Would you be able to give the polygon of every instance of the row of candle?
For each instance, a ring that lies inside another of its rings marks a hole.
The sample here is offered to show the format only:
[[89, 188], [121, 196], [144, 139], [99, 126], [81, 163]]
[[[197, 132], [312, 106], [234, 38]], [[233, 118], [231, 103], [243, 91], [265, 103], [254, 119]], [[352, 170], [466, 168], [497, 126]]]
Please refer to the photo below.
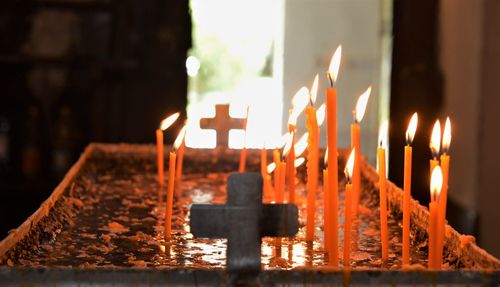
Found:
[[[337, 79], [342, 49], [340, 45], [333, 55], [327, 75], [331, 85], [326, 90], [326, 102], [318, 109], [314, 108], [318, 87], [318, 75], [315, 76], [310, 92], [306, 87], [301, 88], [293, 98], [289, 121], [289, 129], [285, 146], [281, 155], [278, 149], [273, 152], [273, 164], [267, 167], [267, 153], [264, 146], [261, 151], [261, 171], [264, 181], [264, 194], [269, 195], [273, 189], [276, 203], [284, 203], [285, 183], [288, 185], [289, 203], [295, 203], [295, 168], [305, 160], [299, 157], [307, 147], [308, 152], [307, 175], [306, 241], [314, 241], [314, 226], [316, 195], [318, 186], [319, 148], [319, 126], [323, 123], [326, 113], [327, 133], [327, 151], [325, 157], [326, 167], [323, 171], [324, 202], [324, 243], [330, 266], [338, 266], [338, 157], [337, 152], [327, 152], [337, 150], [336, 93], [334, 85]], [[353, 112], [354, 122], [351, 126], [351, 152], [345, 172], [347, 181], [345, 197], [344, 252], [344, 265], [350, 265], [350, 229], [352, 217], [357, 215], [361, 190], [360, 179], [360, 140], [361, 130], [359, 125], [363, 117], [371, 91], [370, 86], [359, 98]], [[435, 254], [442, 254], [444, 234], [449, 157], [447, 153], [449, 145], [450, 124], [447, 118], [444, 139], [449, 139], [442, 144], [444, 152], [441, 156], [441, 167], [444, 171], [443, 190], [440, 196], [432, 196], [431, 227], [429, 231], [429, 268], [439, 268], [442, 259]], [[412, 117], [406, 133], [403, 205], [403, 237], [402, 258], [403, 264], [410, 264], [409, 242], [410, 232], [410, 221], [412, 142], [416, 130], [418, 118], [416, 113]], [[174, 144], [175, 149], [170, 153], [165, 238], [170, 239], [174, 178], [180, 178], [182, 171], [182, 160], [184, 147], [185, 125]], [[382, 257], [385, 262], [388, 258], [387, 197], [385, 151], [384, 140], [382, 140], [377, 153], [379, 168], [380, 210]], [[164, 183], [163, 174], [163, 132], [179, 117], [178, 112], [164, 120], [157, 131], [158, 169], [158, 179], [161, 187]], [[306, 125], [308, 132], [296, 143], [296, 120], [305, 109]], [[431, 170], [437, 166], [440, 142], [436, 143], [436, 134], [440, 136], [439, 130], [432, 134], [431, 148], [434, 156], [431, 162]], [[246, 150], [244, 146], [240, 155], [239, 172], [245, 172]], [[384, 122], [380, 138], [385, 139], [389, 125]], [[271, 178], [269, 174], [274, 171], [274, 188], [271, 184]], [[176, 170], [176, 152], [179, 157]], [[439, 189], [433, 188], [433, 195]]]

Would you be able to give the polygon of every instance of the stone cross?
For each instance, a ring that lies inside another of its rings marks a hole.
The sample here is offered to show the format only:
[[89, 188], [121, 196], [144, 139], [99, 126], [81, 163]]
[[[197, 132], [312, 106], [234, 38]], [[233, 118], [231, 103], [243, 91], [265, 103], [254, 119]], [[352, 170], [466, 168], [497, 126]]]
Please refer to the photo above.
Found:
[[190, 231], [195, 237], [210, 238], [227, 238], [227, 271], [231, 273], [244, 274], [255, 274], [261, 271], [261, 238], [265, 236], [276, 237], [283, 237], [294, 236], [298, 230], [298, 208], [293, 204], [262, 204], [262, 176], [258, 173], [233, 173], [228, 177], [227, 192], [227, 201], [226, 205], [216, 204], [193, 204], [190, 211]]
[[200, 119], [200, 127], [203, 129], [212, 129], [216, 130], [217, 134], [217, 146], [228, 146], [229, 132], [232, 129], [244, 129], [244, 119], [234, 118], [230, 117], [229, 112], [229, 104], [219, 104], [215, 106], [216, 112], [214, 118], [204, 118]]

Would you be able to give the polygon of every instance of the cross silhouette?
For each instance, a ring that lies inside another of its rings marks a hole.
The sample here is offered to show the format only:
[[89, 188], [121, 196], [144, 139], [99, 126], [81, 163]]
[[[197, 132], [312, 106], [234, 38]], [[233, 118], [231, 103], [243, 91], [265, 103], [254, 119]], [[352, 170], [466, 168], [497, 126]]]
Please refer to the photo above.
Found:
[[215, 117], [211, 118], [204, 118], [200, 119], [200, 127], [203, 129], [212, 129], [216, 130], [217, 136], [217, 146], [228, 146], [229, 132], [232, 129], [244, 129], [244, 119], [232, 118], [229, 114], [229, 104], [219, 104], [215, 106], [216, 112]]
[[262, 176], [258, 173], [233, 173], [228, 177], [227, 192], [227, 201], [226, 205], [196, 204], [192, 205], [190, 212], [190, 230], [195, 237], [214, 238], [227, 238], [227, 272], [242, 274], [255, 274], [261, 270], [261, 238], [265, 236], [278, 237], [294, 236], [298, 230], [298, 208], [293, 204], [262, 204]]

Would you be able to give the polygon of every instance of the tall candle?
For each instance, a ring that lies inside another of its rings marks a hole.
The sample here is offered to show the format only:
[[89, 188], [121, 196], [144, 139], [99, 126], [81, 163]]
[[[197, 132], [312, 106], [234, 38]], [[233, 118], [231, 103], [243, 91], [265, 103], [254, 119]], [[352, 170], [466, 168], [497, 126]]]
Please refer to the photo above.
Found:
[[344, 218], [345, 216], [344, 225], [344, 238], [343, 259], [343, 263], [345, 267], [350, 267], [350, 257], [351, 237], [352, 213], [351, 204], [353, 188], [351, 181], [354, 165], [354, 161], [355, 149], [352, 149], [350, 155], [346, 164], [345, 170], [346, 179], [347, 183], [345, 187]]
[[291, 144], [290, 149], [287, 155], [286, 165], [287, 173], [287, 182], [289, 198], [289, 203], [295, 204], [295, 176], [296, 172], [295, 163], [295, 134], [296, 130], [294, 125], [289, 125], [289, 131], [291, 135]]
[[167, 198], [166, 207], [165, 230], [165, 240], [169, 240], [171, 237], [171, 231], [172, 217], [173, 205], [174, 185], [175, 175], [176, 153], [172, 151], [169, 155], [169, 174], [168, 181]]
[[279, 191], [276, 193], [278, 194], [277, 199], [277, 203], [283, 203], [284, 201], [285, 180], [286, 172], [286, 163], [282, 161], [279, 164]]
[[185, 142], [186, 126], [184, 126], [181, 130], [175, 142], [174, 141], [174, 146], [177, 150], [177, 156], [176, 175], [176, 179], [181, 179], [182, 175], [183, 163], [183, 159], [185, 147]]
[[157, 153], [157, 172], [158, 182], [161, 187], [164, 185], [164, 145], [163, 132], [161, 129], [157, 129], [156, 132]]
[[379, 139], [380, 145], [377, 152], [378, 158], [379, 187], [380, 205], [380, 224], [381, 236], [382, 256], [382, 260], [387, 263], [388, 257], [388, 236], [387, 213], [387, 195], [386, 172], [386, 167], [385, 142], [387, 134], [388, 124], [386, 120], [382, 125], [380, 130]]
[[281, 156], [279, 150], [275, 149], [273, 152], [273, 160], [275, 165], [274, 174], [274, 190], [275, 194], [274, 195], [276, 201], [277, 194], [279, 190], [279, 172], [280, 172], [279, 168], [279, 164], [281, 160]]
[[247, 152], [246, 147], [247, 126], [248, 114], [248, 110], [247, 113], [247, 118], [244, 119], [243, 123], [244, 137], [243, 146], [240, 152], [239, 171], [240, 172], [245, 172], [246, 162], [246, 156]]
[[355, 149], [354, 168], [352, 177], [353, 191], [352, 210], [354, 214], [357, 214], [360, 196], [361, 189], [360, 156], [361, 149], [360, 145], [361, 139], [360, 127], [359, 124], [363, 118], [365, 113], [368, 100], [371, 93], [371, 87], [370, 85], [364, 93], [358, 98], [354, 112], [354, 122], [351, 126], [351, 148]]
[[267, 151], [264, 145], [263, 148], [261, 150], [261, 174], [264, 178], [265, 175], [267, 175]]
[[316, 200], [316, 193], [318, 185], [318, 174], [319, 164], [318, 153], [319, 129], [317, 125], [316, 110], [314, 107], [306, 107], [307, 122], [306, 125], [309, 133], [308, 142], [307, 182], [306, 186], [307, 192], [307, 208], [306, 237], [306, 241], [313, 241], [314, 237], [315, 206]]
[[446, 219], [447, 197], [448, 185], [449, 169], [450, 157], [448, 153], [451, 141], [451, 125], [449, 117], [447, 117], [443, 133], [442, 146], [443, 152], [440, 158], [441, 164], [440, 166], [442, 170], [443, 176], [443, 184], [441, 192], [439, 199], [439, 217], [438, 228], [440, 228], [438, 235], [438, 266], [440, 267], [442, 264], [443, 250], [445, 233]]
[[411, 144], [412, 144], [417, 127], [418, 121], [418, 114], [414, 113], [411, 119], [406, 132], [406, 145], [404, 149], [404, 184], [403, 207], [403, 224], [402, 247], [402, 262], [404, 265], [410, 264], [410, 233], [411, 203], [411, 188], [412, 166], [412, 149]]
[[328, 212], [328, 225], [329, 235], [327, 241], [327, 248], [329, 255], [329, 264], [334, 267], [338, 267], [338, 212], [338, 174], [337, 129], [337, 101], [336, 90], [333, 86], [337, 79], [341, 59], [342, 47], [339, 45], [334, 53], [327, 73], [330, 83], [330, 87], [326, 89], [326, 114], [327, 136], [328, 157], [328, 166], [327, 170], [328, 180], [328, 187], [325, 196], [328, 192], [329, 195], [325, 205], [329, 211]]
[[324, 221], [324, 249], [329, 253], [329, 257], [331, 256], [329, 248], [330, 240], [331, 236], [330, 221], [329, 223], [330, 218], [330, 214], [331, 210], [327, 207], [331, 201], [328, 183], [328, 169], [326, 168], [324, 169], [323, 170], [323, 182], [324, 204], [324, 217], [323, 215]]
[[160, 186], [164, 186], [164, 145], [163, 132], [171, 126], [177, 119], [181, 114], [178, 112], [171, 115], [166, 118], [160, 123], [160, 127], [156, 131], [157, 154], [157, 163], [158, 181]]
[[438, 225], [438, 202], [443, 182], [443, 177], [442, 172], [440, 166], [436, 166], [432, 172], [430, 184], [431, 199], [429, 205], [430, 220], [429, 221], [429, 228], [428, 232], [429, 236], [428, 243], [428, 269], [440, 269], [440, 266], [438, 266], [438, 262], [437, 233], [439, 232]]

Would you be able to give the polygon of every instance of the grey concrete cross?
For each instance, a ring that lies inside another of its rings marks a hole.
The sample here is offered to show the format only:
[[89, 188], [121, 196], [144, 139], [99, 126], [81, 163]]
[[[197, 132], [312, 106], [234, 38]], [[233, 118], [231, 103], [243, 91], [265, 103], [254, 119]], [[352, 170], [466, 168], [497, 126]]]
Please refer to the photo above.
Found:
[[278, 237], [294, 236], [298, 230], [298, 208], [292, 204], [262, 204], [262, 178], [260, 173], [233, 173], [228, 177], [227, 192], [227, 205], [195, 204], [191, 206], [190, 225], [191, 232], [195, 237], [210, 238], [227, 238], [227, 272], [238, 273], [255, 274], [261, 270], [261, 238], [265, 236]]
[[228, 103], [223, 105], [215, 105], [216, 112], [214, 118], [204, 118], [200, 119], [200, 127], [203, 129], [212, 129], [216, 130], [217, 136], [217, 146], [228, 146], [229, 132], [232, 129], [244, 129], [244, 119], [230, 117], [229, 112], [229, 107]]

